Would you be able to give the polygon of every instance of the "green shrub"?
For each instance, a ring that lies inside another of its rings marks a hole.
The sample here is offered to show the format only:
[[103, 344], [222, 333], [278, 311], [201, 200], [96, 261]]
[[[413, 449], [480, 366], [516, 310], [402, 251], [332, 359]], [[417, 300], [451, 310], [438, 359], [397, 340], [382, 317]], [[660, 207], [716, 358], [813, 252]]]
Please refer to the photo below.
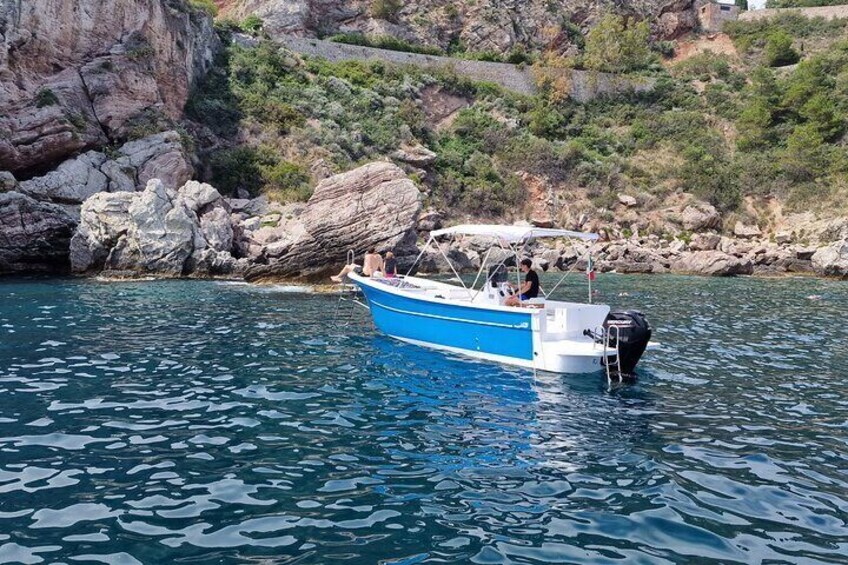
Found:
[[792, 46], [793, 41], [791, 36], [786, 32], [782, 30], [777, 30], [768, 36], [766, 42], [764, 55], [765, 59], [765, 64], [771, 67], [776, 67], [790, 65], [798, 62], [800, 55], [796, 52]]
[[585, 68], [615, 73], [623, 73], [645, 69], [655, 61], [657, 57], [650, 51], [650, 29], [648, 23], [644, 21], [629, 25], [623, 17], [611, 13], [604, 16], [591, 30], [586, 37], [583, 61]]
[[49, 88], [46, 87], [39, 90], [36, 95], [35, 100], [35, 104], [37, 108], [42, 108], [44, 107], [57, 105], [59, 104], [59, 100], [55, 93]]
[[255, 37], [261, 32], [264, 26], [264, 21], [258, 16], [254, 14], [251, 14], [244, 19], [240, 24], [240, 28], [245, 32]]
[[218, 8], [214, 0], [188, 0], [189, 6], [195, 10], [202, 11], [207, 13], [213, 17], [217, 16], [218, 12]]
[[256, 147], [246, 145], [228, 149], [221, 150], [211, 156], [210, 163], [213, 184], [223, 193], [233, 195], [241, 188], [253, 195], [263, 193], [282, 201], [303, 200], [309, 197], [309, 177], [300, 166], [279, 158], [272, 148], [265, 146]]
[[371, 15], [376, 18], [390, 21], [394, 21], [399, 12], [403, 6], [402, 0], [372, 0], [371, 7]]

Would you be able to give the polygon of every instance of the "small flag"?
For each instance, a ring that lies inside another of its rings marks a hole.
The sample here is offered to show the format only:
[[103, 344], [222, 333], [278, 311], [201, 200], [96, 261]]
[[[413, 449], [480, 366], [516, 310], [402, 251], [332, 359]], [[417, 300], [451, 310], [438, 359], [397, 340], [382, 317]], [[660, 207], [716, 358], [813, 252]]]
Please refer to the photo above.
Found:
[[591, 281], [595, 281], [596, 277], [596, 273], [595, 272], [594, 267], [591, 256], [588, 257], [587, 268], [586, 272], [587, 274], [587, 278]]

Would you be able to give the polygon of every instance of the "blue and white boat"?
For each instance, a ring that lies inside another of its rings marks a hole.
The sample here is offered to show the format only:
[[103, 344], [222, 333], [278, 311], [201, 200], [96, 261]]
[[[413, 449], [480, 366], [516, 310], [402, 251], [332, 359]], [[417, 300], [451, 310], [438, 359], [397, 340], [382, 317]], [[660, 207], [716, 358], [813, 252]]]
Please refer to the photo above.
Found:
[[[408, 343], [501, 363], [557, 373], [587, 373], [614, 368], [625, 374], [632, 371], [650, 341], [651, 328], [639, 312], [610, 313], [610, 306], [550, 300], [543, 295], [514, 306], [505, 305], [506, 298], [512, 293], [504, 263], [513, 258], [518, 262], [519, 246], [533, 239], [548, 237], [588, 240], [596, 240], [598, 235], [561, 230], [519, 226], [462, 225], [431, 232], [430, 244], [443, 237], [472, 236], [488, 238], [496, 245], [510, 253], [497, 252], [500, 261], [487, 264], [488, 252], [483, 259], [477, 279], [488, 273], [479, 288], [465, 285], [457, 275], [458, 285], [412, 276], [385, 278], [349, 273], [348, 278], [363, 292], [376, 327], [389, 336]], [[450, 259], [442, 253], [452, 270]]]

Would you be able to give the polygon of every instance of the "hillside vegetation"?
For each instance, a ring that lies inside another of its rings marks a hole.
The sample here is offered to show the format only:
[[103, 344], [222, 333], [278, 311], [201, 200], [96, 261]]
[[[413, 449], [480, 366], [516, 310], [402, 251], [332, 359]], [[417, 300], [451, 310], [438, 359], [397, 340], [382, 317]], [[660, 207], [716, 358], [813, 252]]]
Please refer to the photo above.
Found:
[[[609, 15], [594, 28], [618, 31], [580, 37], [581, 52], [564, 57], [545, 53], [537, 65], [572, 66], [609, 71], [649, 73], [659, 80], [653, 93], [577, 103], [563, 96], [562, 84], [543, 80], [540, 95], [528, 97], [514, 95], [487, 84], [474, 84], [452, 74], [373, 63], [332, 63], [298, 57], [265, 40], [254, 48], [231, 45], [187, 108], [190, 119], [205, 127], [195, 129], [199, 148], [209, 153], [209, 178], [225, 191], [267, 192], [282, 200], [306, 199], [314, 177], [392, 154], [400, 147], [424, 146], [438, 155], [433, 164], [410, 167], [414, 179], [426, 189], [430, 205], [455, 215], [520, 217], [525, 211], [531, 185], [555, 196], [552, 201], [570, 203], [571, 214], [581, 206], [604, 216], [622, 193], [634, 195], [648, 207], [661, 205], [670, 195], [685, 192], [712, 203], [729, 217], [757, 212], [757, 205], [776, 198], [795, 210], [817, 209], [829, 214], [844, 208], [848, 186], [844, 117], [848, 108], [848, 21], [812, 19], [791, 15], [765, 21], [732, 23], [727, 29], [738, 50], [738, 56], [703, 53], [664, 68], [659, 52], [672, 50], [666, 43], [648, 48], [647, 26]], [[433, 106], [434, 95], [463, 101], [459, 110], [443, 117]]]

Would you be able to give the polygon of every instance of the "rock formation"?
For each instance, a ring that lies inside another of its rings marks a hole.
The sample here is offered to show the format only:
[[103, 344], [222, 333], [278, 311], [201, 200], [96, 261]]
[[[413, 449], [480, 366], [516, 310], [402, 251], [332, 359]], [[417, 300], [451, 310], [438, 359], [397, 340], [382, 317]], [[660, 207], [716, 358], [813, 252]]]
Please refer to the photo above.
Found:
[[647, 19], [653, 23], [655, 33], [662, 38], [675, 38], [695, 28], [696, 22], [693, 0], [644, 0], [624, 3], [577, 0], [564, 3], [553, 3], [546, 0], [482, 0], [478, 2], [457, 3], [429, 0], [401, 3], [395, 11], [389, 2], [381, 6], [371, 0], [234, 0], [224, 2], [224, 15], [238, 19], [254, 14], [265, 20], [265, 29], [273, 34], [289, 34], [317, 36], [340, 32], [357, 31], [374, 35], [392, 35], [415, 43], [435, 45], [444, 48], [459, 43], [471, 50], [505, 53], [516, 46], [542, 47], [567, 41], [565, 32], [556, 35], [564, 19], [584, 27], [589, 27], [607, 10]]
[[818, 249], [812, 256], [812, 264], [816, 274], [844, 279], [848, 279], [848, 239], [844, 239], [822, 248]]
[[233, 243], [233, 232], [227, 203], [215, 189], [206, 184], [190, 181], [177, 190], [167, 187], [157, 179], [149, 181], [144, 191], [135, 193], [98, 193], [87, 200], [82, 207], [80, 224], [70, 244], [70, 260], [73, 271], [80, 273], [101, 271], [177, 277], [188, 275], [231, 275], [244, 269], [246, 263], [237, 261], [231, 254]]
[[132, 192], [144, 187], [151, 178], [160, 178], [167, 186], [180, 186], [190, 179], [193, 173], [193, 168], [183, 147], [180, 136], [175, 132], [165, 132], [125, 144], [111, 154], [111, 158], [104, 153], [90, 151], [76, 158], [65, 161], [55, 170], [46, 175], [18, 183], [17, 190], [37, 200], [72, 206], [68, 210], [73, 217], [78, 217], [78, 211], [74, 207], [82, 204], [86, 199], [100, 192]]
[[67, 271], [69, 243], [77, 222], [61, 208], [52, 204], [39, 202], [28, 196], [17, 192], [0, 193], [0, 273], [29, 272], [35, 271], [54, 272]]
[[753, 264], [750, 259], [743, 259], [718, 251], [696, 251], [682, 257], [671, 265], [674, 272], [684, 273], [717, 276], [749, 275], [753, 273]]
[[15, 172], [41, 169], [80, 151], [125, 138], [134, 126], [143, 126], [144, 122], [179, 118], [191, 87], [208, 69], [219, 46], [210, 15], [192, 8], [185, 0], [80, 0], [72, 2], [61, 0], [0, 0], [0, 168]]
[[371, 246], [384, 250], [394, 249], [399, 255], [415, 253], [415, 227], [421, 204], [419, 190], [400, 168], [388, 162], [373, 162], [348, 172], [329, 177], [318, 184], [298, 220], [301, 229], [292, 231], [292, 236], [267, 246], [264, 253], [267, 264], [254, 266], [247, 273], [247, 279], [253, 280], [271, 277], [290, 278], [319, 278], [334, 272], [344, 263], [348, 250], [353, 249], [359, 258]]

